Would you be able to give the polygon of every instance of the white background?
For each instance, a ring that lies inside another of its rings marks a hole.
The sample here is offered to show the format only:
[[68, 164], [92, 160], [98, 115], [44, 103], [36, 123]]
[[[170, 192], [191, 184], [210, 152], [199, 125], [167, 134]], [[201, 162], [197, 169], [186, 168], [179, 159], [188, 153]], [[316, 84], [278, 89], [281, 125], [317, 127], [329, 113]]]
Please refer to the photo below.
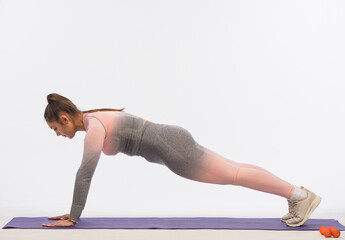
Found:
[[[81, 161], [84, 132], [79, 132], [73, 140], [57, 137], [44, 121], [43, 116], [47, 93], [56, 92], [69, 98], [82, 110], [102, 107], [125, 108], [127, 112], [155, 122], [179, 125], [189, 130], [199, 143], [235, 161], [259, 165], [292, 184], [304, 186], [320, 195], [324, 200], [312, 216], [330, 218], [345, 214], [344, 192], [345, 96], [345, 1], [256, 1], [183, 0], [165, 1], [152, 0], [94, 1], [30, 1], [2, 0], [0, 4], [0, 102], [1, 106], [0, 217], [29, 216], [52, 216], [70, 212], [75, 175]], [[287, 210], [287, 202], [284, 198], [240, 187], [215, 185], [195, 182], [179, 177], [162, 166], [150, 163], [141, 158], [119, 154], [111, 157], [102, 155], [92, 182], [87, 203], [82, 216], [111, 216], [116, 217], [159, 216], [281, 217]]]

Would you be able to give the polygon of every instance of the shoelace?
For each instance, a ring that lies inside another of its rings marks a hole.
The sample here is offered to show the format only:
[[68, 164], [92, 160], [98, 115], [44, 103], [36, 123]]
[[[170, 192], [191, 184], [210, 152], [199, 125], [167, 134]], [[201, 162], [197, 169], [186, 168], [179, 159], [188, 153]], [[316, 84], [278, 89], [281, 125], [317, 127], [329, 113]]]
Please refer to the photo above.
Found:
[[289, 211], [294, 217], [298, 217], [296, 213], [297, 203], [299, 201], [290, 201], [289, 204]]

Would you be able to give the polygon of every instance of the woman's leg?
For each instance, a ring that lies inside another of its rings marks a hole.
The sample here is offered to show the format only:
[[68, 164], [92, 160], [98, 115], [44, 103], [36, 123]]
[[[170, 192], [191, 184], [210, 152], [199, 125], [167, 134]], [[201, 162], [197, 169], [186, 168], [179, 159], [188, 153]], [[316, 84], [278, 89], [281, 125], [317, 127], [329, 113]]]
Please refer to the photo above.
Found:
[[225, 158], [211, 150], [204, 148], [205, 152], [202, 158], [202, 165], [197, 168], [197, 173], [195, 180], [203, 182], [219, 184], [228, 184], [237, 185], [281, 196], [290, 199], [295, 189], [293, 185], [279, 178], [268, 171], [255, 165], [238, 163]]
[[[234, 162], [196, 143], [190, 133], [184, 129], [180, 127], [168, 125], [145, 123], [151, 125], [145, 129], [146, 131], [142, 138], [141, 147], [139, 150], [139, 155], [144, 157], [149, 161], [161, 163], [167, 166], [170, 170], [183, 177], [197, 181], [209, 183], [222, 184], [230, 184], [237, 185], [285, 197], [291, 201], [291, 218], [286, 221], [288, 226], [300, 226], [306, 221], [321, 201], [321, 198], [308, 190], [296, 187], [281, 179], [264, 169], [253, 165]], [[307, 197], [302, 196], [307, 194]]]

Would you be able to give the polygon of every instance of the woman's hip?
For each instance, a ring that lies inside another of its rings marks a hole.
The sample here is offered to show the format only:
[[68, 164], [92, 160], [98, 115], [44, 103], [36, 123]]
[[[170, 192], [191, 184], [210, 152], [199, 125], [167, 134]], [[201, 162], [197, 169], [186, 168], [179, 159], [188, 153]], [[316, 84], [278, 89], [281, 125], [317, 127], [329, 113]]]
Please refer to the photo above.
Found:
[[144, 126], [144, 130], [139, 149], [138, 154], [143, 157], [152, 162], [163, 163], [170, 168], [177, 164], [179, 165], [184, 164], [189, 165], [193, 162], [198, 161], [202, 155], [204, 151], [202, 147], [195, 141], [190, 132], [180, 126], [164, 124], [160, 124], [154, 123], [147, 121]]

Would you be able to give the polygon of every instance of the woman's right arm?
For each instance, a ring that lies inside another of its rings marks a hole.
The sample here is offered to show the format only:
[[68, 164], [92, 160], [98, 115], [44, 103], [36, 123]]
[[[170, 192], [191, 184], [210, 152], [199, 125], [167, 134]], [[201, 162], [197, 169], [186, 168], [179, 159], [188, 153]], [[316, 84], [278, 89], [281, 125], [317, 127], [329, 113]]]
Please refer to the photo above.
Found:
[[97, 118], [89, 117], [88, 122], [89, 120], [88, 129], [84, 141], [84, 149], [83, 158], [80, 166], [76, 175], [73, 198], [69, 219], [76, 222], [79, 218], [85, 206], [92, 178], [99, 160], [102, 150], [104, 141], [106, 134], [105, 130], [101, 122]]

